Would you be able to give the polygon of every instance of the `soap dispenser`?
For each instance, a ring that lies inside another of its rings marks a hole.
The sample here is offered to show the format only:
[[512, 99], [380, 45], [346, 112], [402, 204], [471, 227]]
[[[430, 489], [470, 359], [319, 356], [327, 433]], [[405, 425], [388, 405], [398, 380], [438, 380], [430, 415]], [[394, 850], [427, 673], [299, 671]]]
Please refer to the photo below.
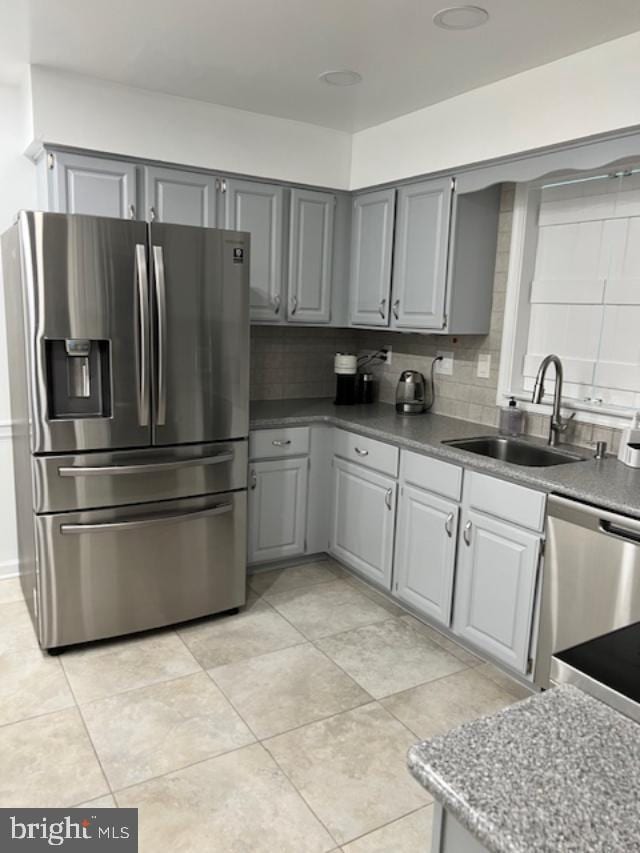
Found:
[[511, 396], [507, 407], [501, 407], [499, 418], [499, 432], [502, 434], [515, 436], [520, 435], [522, 431], [524, 414], [522, 410], [517, 408], [517, 402], [514, 396]]
[[629, 467], [640, 468], [640, 411], [637, 411], [634, 415], [630, 426], [624, 429], [621, 436], [620, 445], [618, 455], [619, 460]]

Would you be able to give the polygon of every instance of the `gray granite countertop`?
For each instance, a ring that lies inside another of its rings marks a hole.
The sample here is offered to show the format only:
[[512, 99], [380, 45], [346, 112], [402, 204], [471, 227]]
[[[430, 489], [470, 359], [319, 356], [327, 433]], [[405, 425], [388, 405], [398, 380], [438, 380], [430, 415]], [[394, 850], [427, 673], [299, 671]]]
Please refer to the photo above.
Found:
[[[289, 425], [300, 425], [324, 422], [434, 456], [538, 489], [559, 494], [633, 515], [640, 515], [640, 470], [629, 469], [612, 456], [596, 461], [588, 448], [570, 448], [587, 457], [585, 461], [549, 467], [531, 468], [507, 463], [443, 445], [443, 440], [493, 434], [497, 431], [484, 425], [430, 413], [417, 416], [403, 416], [396, 414], [394, 406], [382, 403], [343, 407], [336, 406], [328, 399], [294, 399], [290, 400], [256, 401], [251, 404], [251, 428], [256, 429]], [[531, 439], [542, 444], [543, 440]]]
[[572, 686], [562, 686], [528, 699], [494, 715], [464, 725], [448, 733], [412, 747], [407, 760], [411, 773], [436, 799], [492, 853], [638, 853], [640, 849], [640, 726]]

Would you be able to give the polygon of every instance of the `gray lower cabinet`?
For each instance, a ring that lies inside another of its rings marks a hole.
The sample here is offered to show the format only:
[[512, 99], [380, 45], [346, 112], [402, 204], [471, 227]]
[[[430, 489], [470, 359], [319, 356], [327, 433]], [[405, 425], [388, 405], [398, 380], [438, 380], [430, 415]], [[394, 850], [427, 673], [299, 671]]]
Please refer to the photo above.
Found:
[[457, 504], [412, 485], [403, 484], [399, 501], [396, 535], [394, 593], [397, 597], [433, 620], [445, 626], [450, 625], [455, 567], [457, 532], [459, 509]]
[[142, 218], [176, 224], [207, 227], [216, 227], [216, 178], [210, 175], [182, 170], [153, 167], [145, 167], [144, 173], [146, 209]]
[[334, 213], [336, 202], [335, 195], [318, 191], [293, 189], [290, 195], [288, 302], [287, 318], [298, 323], [329, 323], [331, 314], [331, 295]]
[[434, 802], [433, 811], [433, 824], [430, 853], [487, 853], [487, 848], [482, 845], [466, 828], [462, 826], [456, 818], [438, 804]]
[[307, 502], [308, 458], [305, 457], [252, 462], [250, 466], [248, 515], [249, 519], [248, 546], [248, 563], [256, 563], [294, 557], [305, 553]]
[[392, 566], [397, 484], [395, 480], [359, 465], [334, 457], [333, 464], [333, 484], [330, 552], [342, 561], [386, 589], [390, 589]]
[[540, 536], [472, 509], [465, 509], [461, 521], [461, 532], [457, 565], [454, 611], [454, 631], [462, 637], [497, 660], [522, 673], [528, 672], [531, 636], [538, 568], [540, 563], [542, 541]]
[[412, 184], [399, 188], [397, 196], [396, 231], [395, 236], [391, 328], [420, 330], [427, 329], [443, 329], [445, 322], [445, 308], [448, 246], [452, 191], [451, 177]]
[[283, 290], [283, 225], [284, 191], [282, 187], [263, 183], [227, 178], [224, 183], [224, 227], [249, 232], [251, 236], [250, 301], [252, 320], [277, 323], [284, 319]]
[[46, 176], [47, 209], [54, 212], [122, 218], [144, 218], [139, 216], [136, 179], [137, 173], [135, 165], [121, 161], [62, 152], [48, 153], [44, 161]]
[[395, 213], [395, 188], [356, 195], [353, 201], [350, 291], [350, 320], [353, 325], [378, 326], [389, 326], [389, 301]]

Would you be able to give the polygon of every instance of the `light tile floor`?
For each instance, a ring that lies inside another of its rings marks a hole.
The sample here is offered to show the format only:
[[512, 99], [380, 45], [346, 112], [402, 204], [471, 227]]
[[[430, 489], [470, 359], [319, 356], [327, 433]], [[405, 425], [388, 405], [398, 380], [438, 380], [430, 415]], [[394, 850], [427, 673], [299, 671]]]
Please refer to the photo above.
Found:
[[171, 850], [228, 853], [406, 853], [428, 849], [432, 808], [430, 797], [406, 772], [405, 755], [410, 744], [511, 704], [527, 692], [502, 673], [410, 615], [329, 559], [252, 576], [248, 606], [237, 616], [219, 617], [130, 639], [100, 644], [51, 657], [40, 653], [16, 581], [0, 581], [0, 806], [139, 807], [142, 852]]

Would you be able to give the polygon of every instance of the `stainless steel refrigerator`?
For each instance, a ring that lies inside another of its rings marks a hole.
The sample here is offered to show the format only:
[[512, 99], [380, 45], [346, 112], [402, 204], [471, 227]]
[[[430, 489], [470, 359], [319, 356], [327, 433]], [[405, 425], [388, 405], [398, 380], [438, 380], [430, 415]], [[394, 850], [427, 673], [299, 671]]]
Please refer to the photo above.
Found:
[[74, 215], [22, 212], [2, 241], [12, 411], [14, 420], [14, 460], [22, 586], [42, 648], [51, 649], [152, 628], [235, 608], [245, 603], [247, 450], [249, 382], [249, 235], [239, 232]]

